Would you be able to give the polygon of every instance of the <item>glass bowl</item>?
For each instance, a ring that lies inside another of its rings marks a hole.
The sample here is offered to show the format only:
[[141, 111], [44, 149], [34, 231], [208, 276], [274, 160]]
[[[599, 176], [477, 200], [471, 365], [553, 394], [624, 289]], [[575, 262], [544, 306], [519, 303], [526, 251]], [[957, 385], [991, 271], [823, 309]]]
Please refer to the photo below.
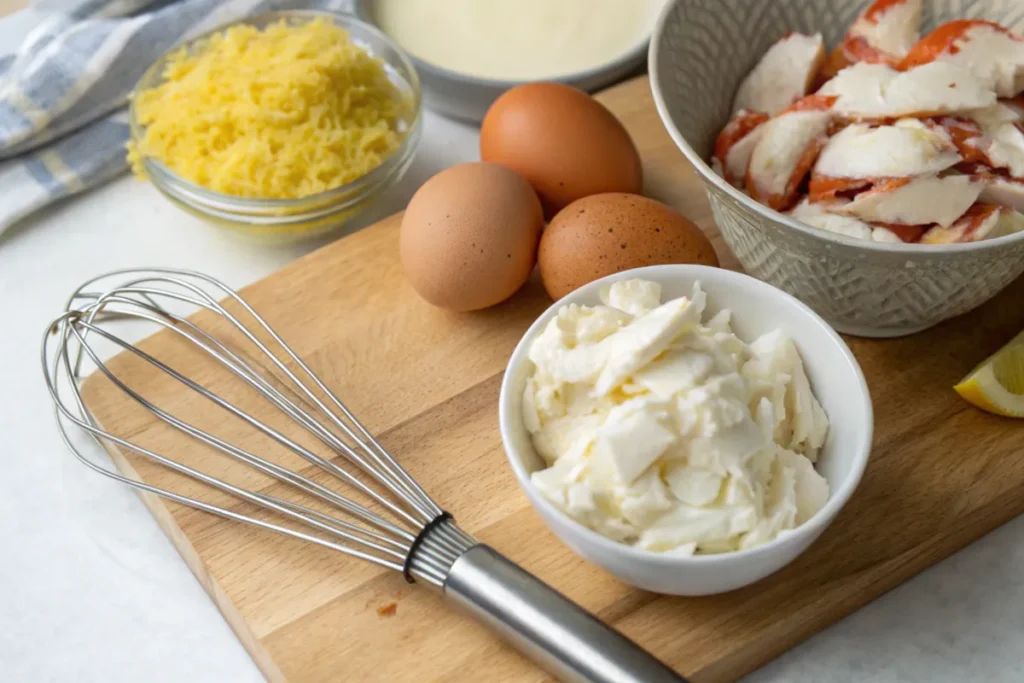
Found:
[[[410, 165], [420, 137], [422, 125], [420, 80], [410, 58], [380, 30], [349, 15], [319, 11], [285, 11], [268, 13], [223, 25], [184, 44], [185, 49], [192, 49], [212, 35], [237, 25], [250, 25], [261, 29], [282, 20], [298, 26], [322, 17], [346, 30], [354, 43], [381, 59], [392, 83], [408, 96], [411, 107], [398, 128], [404, 135], [399, 147], [378, 166], [368, 173], [346, 184], [324, 192], [294, 199], [259, 199], [240, 197], [209, 190], [179, 176], [157, 159], [143, 156], [140, 160], [146, 176], [159, 191], [182, 209], [215, 225], [256, 241], [274, 243], [289, 243], [320, 237], [340, 229], [400, 180]], [[179, 44], [159, 58], [145, 73], [135, 87], [135, 92], [151, 89], [161, 83], [168, 58], [183, 47]], [[128, 111], [132, 139], [137, 145], [146, 130], [140, 125], [133, 98]]]

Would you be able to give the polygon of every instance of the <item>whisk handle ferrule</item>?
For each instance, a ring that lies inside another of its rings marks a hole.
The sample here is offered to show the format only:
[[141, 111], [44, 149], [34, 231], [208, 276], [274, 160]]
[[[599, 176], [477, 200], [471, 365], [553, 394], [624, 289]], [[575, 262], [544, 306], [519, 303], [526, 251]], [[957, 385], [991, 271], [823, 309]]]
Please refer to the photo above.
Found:
[[468, 613], [560, 680], [570, 683], [686, 683], [684, 679], [633, 642], [486, 545], [476, 545], [459, 557], [452, 566], [443, 587], [446, 600]]

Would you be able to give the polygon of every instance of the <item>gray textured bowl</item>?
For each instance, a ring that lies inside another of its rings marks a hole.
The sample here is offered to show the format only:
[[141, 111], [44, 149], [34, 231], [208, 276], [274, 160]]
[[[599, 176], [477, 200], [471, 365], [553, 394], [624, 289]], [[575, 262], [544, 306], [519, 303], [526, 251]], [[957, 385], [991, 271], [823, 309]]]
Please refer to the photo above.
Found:
[[[457, 119], [479, 123], [492, 103], [507, 90], [527, 81], [493, 80], [466, 75], [437, 66], [411, 55], [420, 78], [426, 106], [439, 113]], [[641, 70], [647, 59], [649, 41], [645, 40], [634, 48], [614, 60], [596, 68], [549, 80], [568, 84], [585, 91], [591, 92], [612, 84], [633, 73]], [[379, 26], [376, 19], [374, 0], [355, 0], [355, 14], [364, 21]]]
[[[809, 227], [757, 203], [718, 177], [707, 164], [716, 135], [728, 119], [735, 88], [769, 46], [789, 30], [822, 34], [828, 46], [836, 45], [848, 26], [868, 2], [864, 0], [675, 0], [662, 12], [651, 41], [649, 59], [651, 85], [659, 114], [672, 138], [703, 179], [715, 218], [728, 245], [749, 273], [802, 299], [841, 332], [862, 336], [891, 337], [913, 333], [970, 310], [987, 301], [1024, 272], [1024, 233], [970, 244], [936, 246], [875, 243], [842, 236]], [[953, 18], [987, 18], [1024, 31], [1024, 0], [925, 0], [924, 30]]]

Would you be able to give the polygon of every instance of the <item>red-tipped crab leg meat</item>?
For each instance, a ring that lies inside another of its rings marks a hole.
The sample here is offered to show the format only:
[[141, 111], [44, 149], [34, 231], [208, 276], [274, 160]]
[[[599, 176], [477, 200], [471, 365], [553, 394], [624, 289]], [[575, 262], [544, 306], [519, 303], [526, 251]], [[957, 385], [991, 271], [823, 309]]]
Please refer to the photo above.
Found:
[[949, 227], [934, 226], [921, 237], [922, 244], [946, 244], [970, 242], [1007, 235], [1024, 230], [1024, 215], [1008, 208], [991, 204], [976, 203], [959, 219]]
[[983, 86], [963, 67], [944, 62], [933, 62], [902, 72], [882, 64], [870, 64], [861, 62], [848, 67], [819, 89], [818, 94], [837, 97], [833, 109], [836, 113], [852, 119], [872, 119], [914, 117], [952, 114], [966, 110], [981, 109], [995, 104], [996, 98], [992, 90]]
[[851, 26], [846, 35], [844, 45], [851, 61], [871, 61], [877, 63], [889, 63], [894, 65], [907, 54], [919, 39], [919, 31], [922, 9], [922, 0], [875, 0]]
[[966, 68], [976, 75], [979, 85], [994, 90], [1002, 98], [1013, 98], [1024, 89], [1024, 38], [993, 22], [975, 19], [961, 19], [944, 23], [920, 40], [909, 52], [903, 62], [904, 68], [908, 69], [930, 63], [945, 62]]
[[762, 133], [752, 152], [746, 174], [746, 189], [754, 199], [776, 210], [783, 211], [789, 209], [796, 203], [799, 186], [814, 164], [820, 151], [827, 141], [832, 115], [829, 109], [831, 99], [814, 95], [802, 100], [776, 117], [761, 125]]
[[761, 125], [769, 120], [768, 115], [760, 112], [741, 111], [723, 128], [716, 140], [713, 158], [717, 162], [722, 176], [730, 183], [738, 187], [742, 186], [751, 155], [763, 131]]
[[875, 63], [898, 67], [903, 59], [920, 37], [919, 30], [922, 8], [922, 0], [875, 0], [853, 23], [840, 44], [826, 58], [815, 82], [819, 85], [829, 80], [849, 65], [859, 62]]
[[833, 199], [840, 194], [880, 183], [888, 179], [936, 174], [953, 166], [962, 160], [949, 133], [943, 128], [930, 128], [916, 119], [901, 119], [894, 124], [874, 127], [864, 124], [852, 124], [832, 136], [822, 150], [812, 172], [810, 183], [810, 197], [813, 202]]
[[745, 110], [775, 115], [806, 94], [824, 59], [824, 45], [820, 33], [813, 36], [790, 32], [771, 47], [739, 86], [733, 105], [733, 113]]
[[940, 117], [934, 120], [933, 125], [941, 127], [947, 131], [960, 152], [964, 162], [980, 165], [994, 169], [1004, 169], [1010, 176], [1024, 178], [1024, 127], [1017, 112], [1004, 104], [1000, 103], [987, 108], [970, 112], [954, 117]]
[[833, 233], [855, 238], [880, 242], [902, 242], [903, 240], [891, 231], [883, 227], [872, 225], [851, 216], [835, 213], [829, 210], [829, 204], [813, 203], [805, 199], [789, 212], [790, 216], [810, 226]]
[[841, 213], [854, 216], [866, 222], [910, 226], [937, 224], [946, 227], [950, 226], [975, 203], [984, 185], [967, 175], [950, 175], [943, 177], [927, 177], [895, 179], [887, 181], [859, 194], [839, 209]]
[[979, 179], [984, 185], [979, 197], [980, 201], [999, 205], [1024, 212], [1024, 180], [1009, 178], [1003, 176], [986, 174]]

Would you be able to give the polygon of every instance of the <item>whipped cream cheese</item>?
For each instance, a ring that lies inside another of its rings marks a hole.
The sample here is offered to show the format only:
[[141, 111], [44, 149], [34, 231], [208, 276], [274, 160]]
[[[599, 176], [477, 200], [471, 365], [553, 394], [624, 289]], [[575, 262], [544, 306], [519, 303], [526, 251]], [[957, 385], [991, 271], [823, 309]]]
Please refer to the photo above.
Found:
[[828, 431], [828, 419], [813, 394], [794, 343], [780, 331], [765, 334], [748, 344], [732, 333], [730, 311], [723, 311], [702, 323], [707, 295], [696, 285], [691, 295], [661, 303], [661, 285], [641, 279], [616, 282], [601, 293], [602, 306], [564, 305], [530, 347], [529, 356], [535, 367], [523, 394], [523, 417], [536, 450], [548, 466], [532, 474], [532, 482], [546, 498], [578, 521], [609, 538], [647, 550], [684, 555], [727, 552], [759, 546], [806, 521], [824, 505], [830, 494], [826, 480], [812, 467]]

